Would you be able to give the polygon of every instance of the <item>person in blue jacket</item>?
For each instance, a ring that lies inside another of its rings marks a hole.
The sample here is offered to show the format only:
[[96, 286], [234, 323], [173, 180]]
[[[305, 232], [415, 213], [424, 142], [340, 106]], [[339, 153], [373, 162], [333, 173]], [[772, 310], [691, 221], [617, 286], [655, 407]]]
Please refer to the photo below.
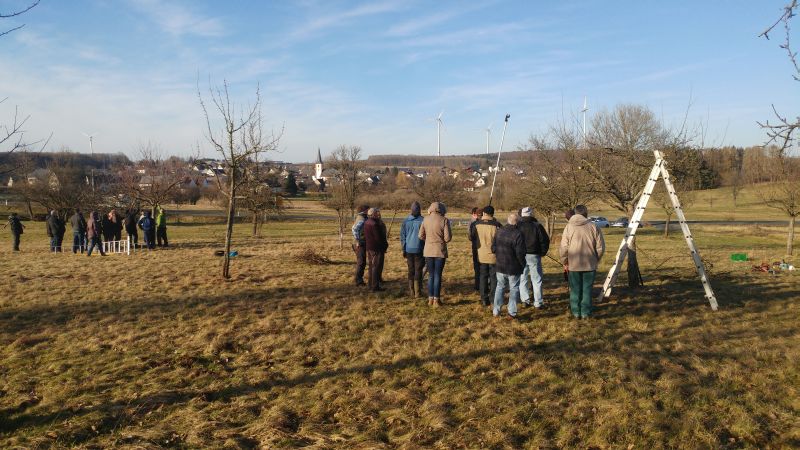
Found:
[[414, 298], [422, 297], [423, 269], [425, 265], [425, 260], [423, 256], [424, 244], [425, 242], [419, 238], [419, 230], [423, 220], [421, 213], [421, 207], [419, 203], [415, 201], [411, 206], [410, 214], [404, 221], [401, 226], [400, 233], [400, 239], [403, 255], [406, 260], [408, 268], [408, 286], [411, 297]]
[[155, 249], [155, 234], [156, 224], [154, 220], [152, 219], [150, 211], [144, 211], [144, 216], [139, 220], [138, 224], [139, 228], [143, 230], [144, 234], [144, 238], [145, 244], [148, 249]]

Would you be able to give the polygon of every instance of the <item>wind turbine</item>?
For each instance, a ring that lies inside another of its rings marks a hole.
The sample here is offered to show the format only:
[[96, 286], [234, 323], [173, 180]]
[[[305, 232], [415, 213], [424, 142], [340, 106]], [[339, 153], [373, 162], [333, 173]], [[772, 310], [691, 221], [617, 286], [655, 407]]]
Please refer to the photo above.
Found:
[[490, 138], [491, 130], [493, 123], [490, 123], [485, 130], [486, 134], [486, 154], [488, 155], [490, 151]]
[[98, 133], [94, 132], [96, 133], [88, 134], [84, 132], [81, 133], [89, 139], [89, 141], [91, 154], [94, 155], [93, 146], [93, 138], [97, 136]]
[[585, 149], [587, 146], [587, 141], [586, 136], [587, 132], [586, 123], [586, 113], [587, 113], [589, 109], [587, 99], [585, 95], [584, 100], [583, 107], [581, 111], [583, 115], [583, 145]]
[[442, 110], [438, 116], [434, 119], [437, 125], [437, 157], [441, 157], [440, 139], [441, 129], [444, 125], [442, 120], [443, 110]]

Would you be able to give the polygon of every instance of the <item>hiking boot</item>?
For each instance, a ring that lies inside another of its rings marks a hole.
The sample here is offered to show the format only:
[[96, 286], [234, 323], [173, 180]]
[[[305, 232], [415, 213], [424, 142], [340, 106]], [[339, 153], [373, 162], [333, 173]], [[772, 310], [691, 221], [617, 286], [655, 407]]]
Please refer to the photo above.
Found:
[[508, 314], [510, 315], [508, 315], [505, 316], [505, 319], [511, 321], [517, 320], [517, 316]]

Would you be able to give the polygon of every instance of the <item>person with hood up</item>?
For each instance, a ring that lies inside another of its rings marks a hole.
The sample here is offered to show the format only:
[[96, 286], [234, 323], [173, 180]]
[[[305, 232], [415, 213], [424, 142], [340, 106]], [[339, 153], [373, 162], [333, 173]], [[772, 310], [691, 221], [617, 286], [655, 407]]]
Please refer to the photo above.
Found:
[[11, 213], [9, 217], [8, 221], [3, 227], [3, 229], [10, 227], [10, 231], [12, 235], [12, 241], [13, 251], [18, 253], [19, 249], [21, 234], [25, 233], [24, 232], [24, 226], [21, 222], [17, 214], [18, 213]]
[[363, 228], [367, 258], [369, 265], [368, 279], [370, 291], [375, 292], [386, 290], [381, 285], [382, 278], [383, 260], [388, 249], [388, 243], [386, 235], [385, 226], [382, 222], [379, 208], [370, 208], [367, 214], [368, 218], [365, 222]]
[[470, 229], [470, 239], [474, 244], [477, 243], [477, 250], [479, 265], [479, 294], [482, 306], [488, 306], [492, 305], [496, 288], [496, 267], [497, 259], [493, 249], [493, 242], [498, 229], [502, 226], [494, 217], [494, 209], [490, 204], [482, 209], [482, 217], [472, 225]]
[[134, 248], [138, 243], [138, 234], [136, 213], [137, 213], [136, 209], [132, 208], [127, 210], [123, 221], [125, 230]]
[[101, 235], [102, 231], [101, 226], [101, 220], [98, 213], [96, 211], [92, 211], [86, 227], [89, 244], [87, 256], [91, 256], [93, 250], [95, 246], [99, 249], [101, 256], [106, 256], [102, 246]]
[[478, 243], [473, 238], [473, 228], [476, 224], [483, 214], [483, 210], [474, 206], [471, 211], [471, 216], [468, 228], [468, 238], [471, 242], [472, 258], [474, 277], [474, 287], [475, 291], [480, 292], [480, 265], [478, 255]]
[[439, 202], [432, 202], [428, 209], [428, 216], [424, 218], [418, 234], [419, 238], [425, 242], [423, 253], [429, 275], [428, 286], [428, 304], [437, 307], [442, 304], [441, 293], [442, 275], [447, 256], [447, 244], [453, 238], [449, 221], [445, 216], [446, 206]]
[[63, 239], [66, 229], [64, 221], [59, 218], [56, 210], [52, 210], [48, 216], [46, 222], [46, 228], [48, 237], [50, 237], [50, 246], [51, 252], [62, 252], [62, 245]]
[[353, 225], [351, 228], [353, 239], [352, 247], [356, 257], [354, 280], [356, 286], [364, 286], [365, 284], [363, 278], [366, 266], [366, 249], [364, 239], [363, 227], [366, 220], [369, 206], [365, 205], [358, 206], [358, 211]]
[[574, 209], [575, 213], [570, 219], [562, 234], [559, 250], [561, 262], [569, 272], [570, 306], [571, 312], [574, 317], [580, 319], [588, 319], [591, 315], [593, 310], [591, 293], [598, 263], [605, 251], [605, 245], [602, 231], [588, 219], [588, 209], [583, 205], [577, 205]]
[[406, 260], [408, 269], [408, 285], [410, 296], [416, 298], [422, 296], [423, 268], [425, 261], [423, 254], [425, 242], [419, 238], [419, 230], [423, 221], [421, 214], [421, 205], [416, 201], [411, 204], [410, 214], [403, 222], [400, 229], [400, 241], [403, 255]]
[[524, 238], [517, 226], [519, 219], [518, 214], [513, 213], [508, 216], [506, 225], [496, 232], [493, 248], [497, 258], [496, 270], [497, 286], [494, 299], [493, 317], [499, 317], [503, 304], [505, 287], [509, 286], [508, 319], [515, 319], [517, 315], [517, 304], [520, 294], [520, 281], [526, 262], [526, 250]]
[[73, 245], [72, 250], [75, 255], [79, 250], [82, 254], [86, 247], [86, 236], [87, 224], [79, 208], [70, 219], [70, 223], [73, 233]]
[[143, 211], [143, 217], [139, 220], [138, 224], [139, 228], [143, 230], [145, 244], [148, 249], [155, 249], [155, 230], [156, 226], [155, 222], [152, 218], [149, 210]]
[[[523, 273], [520, 287], [522, 304], [526, 306], [533, 306], [538, 309], [544, 308], [542, 288], [543, 277], [542, 264], [541, 260], [549, 251], [550, 240], [545, 229], [536, 219], [533, 215], [533, 209], [530, 207], [526, 207], [521, 210], [521, 218], [519, 219], [518, 228], [523, 235], [526, 247], [526, 264]], [[530, 278], [533, 294], [528, 287], [528, 281]], [[531, 304], [531, 296], [535, 300]]]
[[158, 206], [158, 213], [156, 217], [156, 236], [158, 246], [168, 247], [167, 230], [167, 221], [165, 212], [162, 207]]

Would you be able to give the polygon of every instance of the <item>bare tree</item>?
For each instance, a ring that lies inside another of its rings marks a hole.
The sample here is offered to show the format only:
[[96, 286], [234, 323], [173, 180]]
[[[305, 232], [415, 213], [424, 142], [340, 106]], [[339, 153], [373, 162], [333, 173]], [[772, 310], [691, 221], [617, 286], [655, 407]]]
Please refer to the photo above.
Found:
[[328, 166], [336, 172], [335, 180], [326, 186], [329, 198], [324, 202], [326, 206], [336, 211], [339, 231], [340, 249], [343, 245], [346, 221], [355, 216], [356, 200], [363, 187], [363, 181], [359, 173], [364, 167], [361, 148], [357, 146], [346, 146], [342, 145], [335, 150], [328, 159]]
[[247, 170], [242, 171], [248, 176], [241, 186], [241, 206], [245, 208], [251, 215], [252, 225], [252, 236], [255, 237], [259, 235], [261, 227], [266, 219], [266, 214], [281, 214], [286, 206], [286, 200], [280, 195], [274, 192], [267, 182], [267, 178], [268, 172], [261, 167], [258, 161], [252, 161], [248, 166]]
[[230, 254], [236, 202], [240, 197], [240, 188], [248, 182], [250, 163], [258, 159], [258, 155], [276, 149], [283, 131], [265, 138], [263, 131], [260, 90], [256, 89], [254, 102], [243, 109], [236, 106], [230, 96], [228, 83], [225, 79], [221, 88], [209, 88], [209, 95], [213, 111], [221, 122], [220, 127], [216, 132], [208, 109], [198, 86], [198, 97], [205, 118], [207, 131], [206, 138], [222, 157], [225, 161], [227, 178], [226, 186], [222, 186], [221, 177], [216, 177], [220, 190], [228, 200], [224, 258], [222, 274], [223, 278], [230, 278]]
[[139, 151], [141, 159], [137, 162], [136, 167], [126, 167], [119, 173], [117, 192], [128, 198], [128, 203], [149, 207], [155, 216], [156, 212], [156, 207], [165, 204], [170, 200], [174, 198], [187, 174], [187, 163], [175, 158], [163, 159], [162, 152], [158, 146], [149, 142], [140, 146]]
[[[666, 217], [663, 237], [669, 237], [671, 219], [675, 214], [675, 209], [663, 183], [656, 183], [651, 199], [664, 213]], [[695, 196], [693, 191], [689, 188], [688, 182], [680, 182], [673, 179], [673, 184], [679, 192], [680, 198], [681, 208], [685, 209], [691, 205], [694, 201]]]
[[[19, 16], [29, 11], [39, 4], [40, 0], [36, 0], [31, 2], [28, 6], [18, 10], [8, 13], [4, 13], [0, 12], [0, 19], [7, 19]], [[0, 32], [0, 37], [22, 28], [26, 25], [22, 24], [15, 27], [10, 28]]]
[[89, 173], [77, 163], [76, 158], [72, 158], [69, 154], [62, 154], [51, 162], [45, 170], [40, 171], [40, 177], [33, 176], [29, 179], [25, 176], [21, 177], [20, 182], [15, 184], [13, 189], [20, 195], [27, 204], [37, 204], [49, 211], [55, 210], [65, 220], [71, 212], [78, 208], [90, 210], [96, 208], [102, 203], [103, 197], [100, 191], [91, 188], [89, 181]]
[[765, 205], [783, 212], [789, 217], [789, 222], [787, 233], [786, 255], [793, 255], [793, 245], [796, 220], [800, 212], [800, 161], [796, 158], [792, 158], [782, 153], [778, 153], [771, 168], [776, 174], [777, 181], [759, 187], [758, 192]]
[[469, 196], [464, 190], [458, 179], [440, 172], [435, 174], [435, 172], [413, 184], [413, 190], [422, 205], [428, 205], [434, 202], [444, 203], [449, 208], [456, 208], [468, 206], [469, 200]]

